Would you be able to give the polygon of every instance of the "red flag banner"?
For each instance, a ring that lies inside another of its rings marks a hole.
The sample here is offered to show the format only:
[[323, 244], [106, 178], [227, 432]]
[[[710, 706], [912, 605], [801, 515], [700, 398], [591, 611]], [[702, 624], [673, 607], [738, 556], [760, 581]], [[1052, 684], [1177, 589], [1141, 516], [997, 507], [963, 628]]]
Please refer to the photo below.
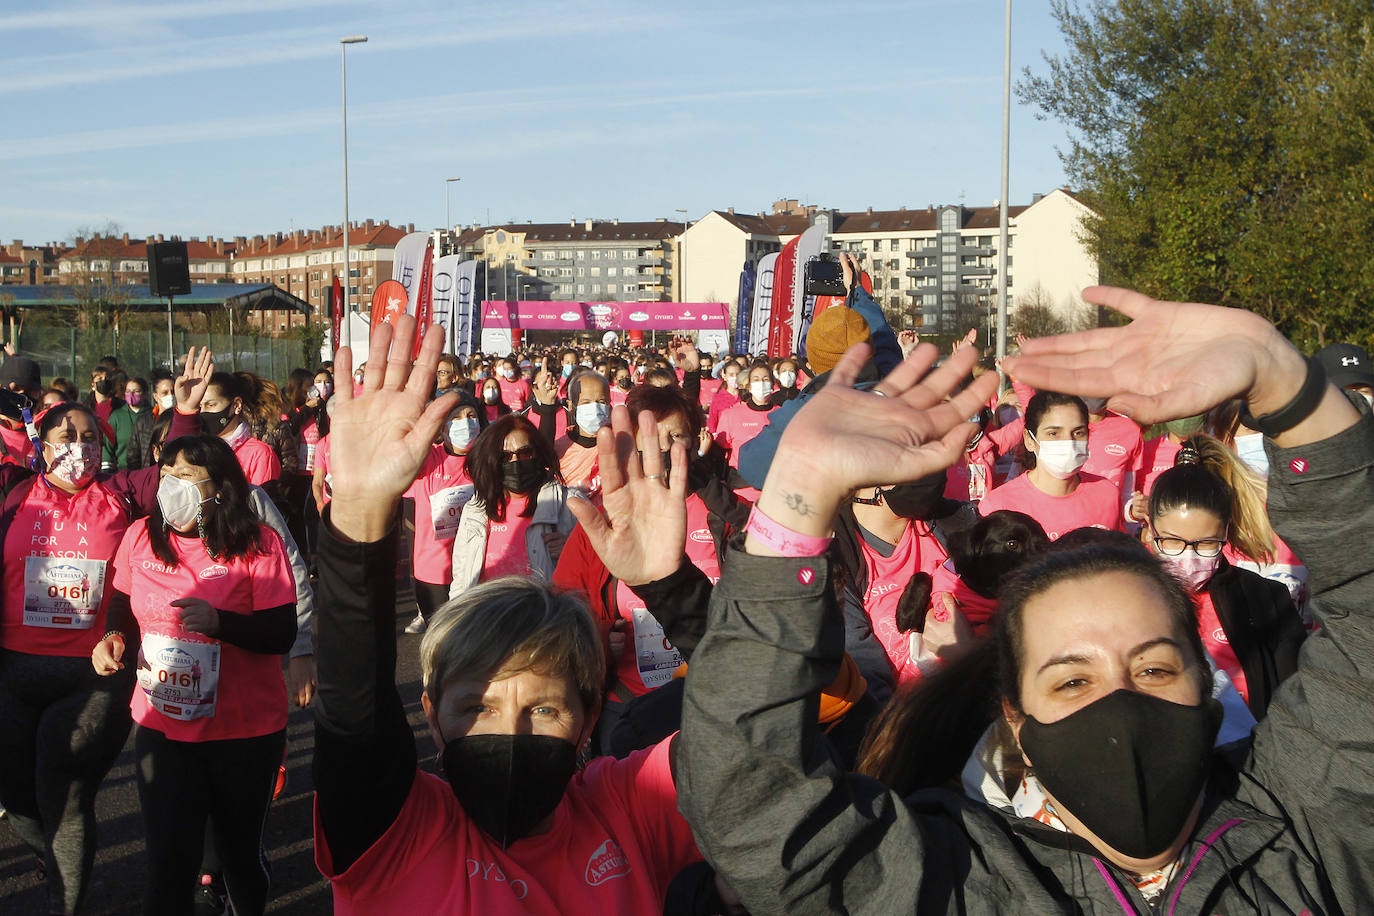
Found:
[[417, 329], [413, 344], [412, 359], [418, 357], [423, 335], [433, 321], [433, 246], [427, 246], [424, 253], [415, 311]]
[[394, 325], [396, 318], [407, 313], [408, 295], [404, 286], [398, 281], [389, 279], [381, 283], [374, 291], [371, 304], [371, 327], [375, 328], [380, 322], [386, 322]]
[[774, 265], [767, 356], [775, 359], [790, 355], [792, 337], [794, 270], [800, 235], [784, 245]]
[[331, 294], [331, 329], [332, 335], [331, 342], [334, 350], [342, 345], [341, 329], [347, 307], [343, 297], [342, 286], [339, 276], [336, 271], [333, 276]]

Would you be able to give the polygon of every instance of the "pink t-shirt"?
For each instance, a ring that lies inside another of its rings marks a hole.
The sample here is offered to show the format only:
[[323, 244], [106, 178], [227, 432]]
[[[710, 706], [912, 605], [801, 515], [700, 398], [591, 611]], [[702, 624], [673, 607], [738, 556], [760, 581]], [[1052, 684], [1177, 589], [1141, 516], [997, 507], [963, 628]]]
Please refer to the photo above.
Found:
[[465, 470], [465, 456], [449, 454], [443, 445], [434, 445], [405, 496], [415, 500], [415, 530], [413, 548], [413, 572], [417, 580], [432, 585], [446, 585], [452, 582], [452, 555], [454, 540], [463, 508], [473, 495], [474, 488]]
[[987, 432], [979, 439], [972, 450], [966, 450], [962, 460], [947, 470], [947, 484], [944, 497], [963, 501], [979, 501], [1002, 482], [996, 471], [997, 459], [1011, 451], [1021, 442], [1024, 429], [1024, 421], [1018, 417], [1007, 425]]
[[281, 475], [281, 467], [280, 460], [270, 445], [249, 435], [233, 446], [235, 454], [250, 484], [261, 486], [266, 482], [278, 479]]
[[748, 442], [758, 435], [767, 424], [769, 415], [778, 408], [772, 407], [765, 410], [757, 410], [745, 403], [740, 402], [726, 410], [720, 417], [716, 428], [715, 439], [723, 447], [729, 450], [729, 465], [733, 468], [739, 468], [739, 450]]
[[312, 418], [305, 421], [300, 430], [298, 446], [298, 459], [296, 473], [310, 476], [313, 472], [316, 454], [321, 436], [317, 422]]
[[496, 379], [500, 387], [502, 399], [512, 411], [522, 410], [532, 398], [532, 386], [528, 380], [518, 376], [513, 380], [507, 380], [503, 376]]
[[1110, 481], [1080, 472], [1078, 487], [1067, 496], [1056, 497], [1039, 490], [1032, 482], [1029, 474], [1023, 474], [995, 489], [976, 506], [980, 514], [986, 516], [997, 510], [1012, 510], [1027, 514], [1040, 523], [1051, 540], [1079, 527], [1091, 527], [1114, 531], [1121, 529], [1121, 508], [1118, 502], [1119, 490]]
[[418, 772], [402, 811], [379, 840], [342, 874], [336, 872], [317, 812], [315, 823], [316, 866], [332, 882], [335, 916], [371, 916], [468, 913], [486, 916], [559, 916], [563, 914], [637, 914], [661, 912], [668, 884], [683, 868], [701, 859], [686, 821], [678, 812], [669, 761], [669, 739], [621, 760], [599, 756], [570, 782], [547, 833], [518, 840], [505, 850], [470, 821], [448, 785], [438, 776]]
[[1144, 446], [1140, 427], [1128, 418], [1109, 413], [1100, 421], [1089, 426], [1089, 455], [1082, 471], [1108, 480], [1121, 489], [1127, 472], [1135, 468]]
[[479, 582], [505, 575], [518, 575], [527, 576], [531, 574], [526, 535], [531, 520], [520, 515], [528, 504], [528, 497], [512, 494], [507, 504], [504, 521], [488, 520], [488, 533], [483, 567]]
[[623, 390], [616, 386], [612, 385], [609, 392], [609, 400], [612, 407], [622, 405], [626, 402], [629, 391]]
[[1241, 696], [1249, 704], [1248, 687], [1243, 667], [1224, 630], [1217, 614], [1210, 594], [1205, 591], [1192, 596], [1197, 610], [1199, 630], [1204, 646], [1218, 667], [1225, 671]]
[[70, 496], [50, 485], [44, 477], [35, 477], [18, 485], [29, 488], [4, 534], [3, 609], [0, 613], [0, 645], [15, 651], [50, 656], [88, 657], [105, 632], [112, 571], [109, 566], [130, 523], [125, 502], [99, 480]]
[[[665, 636], [662, 626], [647, 609], [645, 603], [622, 581], [617, 581], [616, 606], [619, 616], [627, 622], [627, 645], [615, 661], [617, 681], [637, 697], [667, 683], [683, 660], [682, 655]], [[694, 492], [687, 497], [687, 535], [685, 550], [689, 560], [715, 584], [720, 578], [720, 570], [713, 537], [708, 527], [706, 506]]]
[[1305, 612], [1308, 596], [1307, 588], [1308, 576], [1307, 568], [1287, 544], [1275, 534], [1275, 543], [1272, 559], [1264, 563], [1241, 554], [1228, 542], [1223, 549], [1223, 556], [1231, 565], [1252, 571], [1261, 576], [1284, 585], [1289, 591], [1290, 597], [1300, 612]]
[[559, 457], [560, 471], [567, 485], [578, 489], [589, 495], [599, 493], [601, 485], [597, 447], [585, 447], [565, 437], [556, 441], [556, 451]]
[[318, 440], [315, 456], [315, 465], [317, 470], [322, 471], [324, 475], [323, 498], [323, 504], [327, 505], [332, 499], [332, 476], [330, 472], [330, 435], [325, 435]]
[[868, 583], [864, 598], [864, 606], [875, 635], [886, 651], [891, 668], [899, 685], [918, 679], [922, 676], [915, 660], [911, 658], [909, 634], [898, 630], [896, 618], [897, 607], [910, 580], [918, 572], [925, 572], [933, 577], [949, 556], [924, 522], [912, 521], [907, 526], [899, 542], [889, 557], [883, 557], [860, 536], [859, 542], [866, 566]]
[[1165, 435], [1144, 442], [1139, 458], [1134, 467], [1134, 483], [1133, 492], [1141, 492], [1148, 496], [1155, 480], [1162, 473], [1172, 468], [1176, 457], [1181, 448], [1181, 444], [1172, 441]]
[[731, 390], [723, 382], [710, 402], [708, 422], [708, 428], [713, 434], [717, 431], [720, 420], [726, 411], [740, 402], [738, 390]]
[[8, 422], [0, 421], [0, 436], [8, 453], [6, 457], [13, 459], [12, 463], [27, 468], [29, 460], [33, 455], [33, 445], [27, 434], [26, 430], [22, 428], [16, 429], [9, 426]]
[[704, 407], [709, 407], [713, 402], [715, 396], [721, 388], [724, 383], [718, 378], [703, 377], [700, 383], [700, 392], [699, 403]]
[[114, 586], [131, 597], [131, 608], [142, 632], [143, 645], [126, 647], [125, 664], [136, 663], [139, 684], [131, 701], [133, 720], [179, 741], [202, 741], [261, 736], [285, 728], [287, 699], [279, 655], [252, 652], [184, 628], [172, 601], [188, 597], [201, 598], [218, 610], [247, 614], [296, 603], [294, 580], [281, 539], [270, 527], [258, 525], [264, 553], [228, 560], [211, 558], [200, 538], [169, 535], [180, 562], [174, 569], [166, 566], [152, 553], [146, 518], [128, 528], [114, 560]]

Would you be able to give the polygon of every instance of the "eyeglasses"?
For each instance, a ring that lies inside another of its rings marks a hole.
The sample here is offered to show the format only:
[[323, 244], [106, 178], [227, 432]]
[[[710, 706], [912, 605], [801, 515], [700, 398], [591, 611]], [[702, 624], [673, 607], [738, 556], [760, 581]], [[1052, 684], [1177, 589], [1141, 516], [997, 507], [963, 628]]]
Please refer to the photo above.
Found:
[[1190, 540], [1174, 537], [1165, 537], [1155, 536], [1152, 541], [1160, 554], [1167, 556], [1179, 556], [1188, 548], [1193, 548], [1200, 557], [1211, 558], [1219, 555], [1227, 542], [1225, 538], [1207, 538], [1195, 540]]
[[503, 461], [508, 463], [513, 461], [520, 460], [531, 459], [535, 457], [535, 449], [531, 446], [524, 446], [513, 451], [503, 450]]

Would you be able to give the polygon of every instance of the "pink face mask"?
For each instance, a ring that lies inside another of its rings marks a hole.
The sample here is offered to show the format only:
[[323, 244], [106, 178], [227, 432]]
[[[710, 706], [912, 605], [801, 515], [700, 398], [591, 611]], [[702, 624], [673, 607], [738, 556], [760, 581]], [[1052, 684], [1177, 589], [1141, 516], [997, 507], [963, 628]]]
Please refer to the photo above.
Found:
[[1215, 574], [1220, 562], [1220, 555], [1208, 558], [1199, 556], [1194, 548], [1186, 548], [1179, 556], [1160, 556], [1172, 574], [1181, 581], [1189, 592], [1195, 594], [1201, 591]]

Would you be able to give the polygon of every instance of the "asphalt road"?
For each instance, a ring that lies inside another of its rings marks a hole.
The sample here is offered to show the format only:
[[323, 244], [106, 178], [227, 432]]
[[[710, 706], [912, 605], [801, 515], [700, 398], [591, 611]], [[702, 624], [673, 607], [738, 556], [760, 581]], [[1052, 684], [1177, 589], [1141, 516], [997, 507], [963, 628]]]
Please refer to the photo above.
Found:
[[[274, 803], [268, 819], [266, 842], [272, 864], [272, 883], [267, 913], [295, 916], [332, 913], [332, 900], [328, 884], [315, 869], [312, 836], [312, 784], [313, 726], [310, 712], [292, 706], [288, 723], [288, 787]], [[98, 850], [92, 882], [83, 913], [122, 916], [140, 913], [146, 876], [142, 822], [135, 783], [132, 733], [126, 747], [104, 782], [97, 798]], [[5, 821], [0, 819], [0, 916], [38, 916], [47, 912], [46, 901], [32, 855]], [[397, 628], [399, 643], [397, 678], [417, 740], [422, 765], [432, 766], [434, 748], [426, 735], [420, 704], [419, 639], [401, 632], [416, 612], [409, 587], [398, 598]]]

